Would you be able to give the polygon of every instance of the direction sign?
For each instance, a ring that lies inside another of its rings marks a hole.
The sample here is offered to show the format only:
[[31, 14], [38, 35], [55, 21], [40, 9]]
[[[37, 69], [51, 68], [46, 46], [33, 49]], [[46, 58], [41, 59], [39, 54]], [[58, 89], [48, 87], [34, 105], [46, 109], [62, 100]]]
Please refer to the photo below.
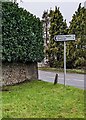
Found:
[[64, 41], [75, 40], [75, 35], [73, 34], [71, 35], [55, 35], [54, 38], [55, 41]]
[[65, 37], [62, 35], [56, 35], [55, 37], [54, 35], [54, 40], [57, 41], [65, 41]]
[[71, 35], [56, 35], [54, 36], [54, 40], [58, 42], [59, 41], [64, 41], [64, 84], [65, 86], [66, 76], [66, 41], [75, 40], [75, 35], [73, 34]]

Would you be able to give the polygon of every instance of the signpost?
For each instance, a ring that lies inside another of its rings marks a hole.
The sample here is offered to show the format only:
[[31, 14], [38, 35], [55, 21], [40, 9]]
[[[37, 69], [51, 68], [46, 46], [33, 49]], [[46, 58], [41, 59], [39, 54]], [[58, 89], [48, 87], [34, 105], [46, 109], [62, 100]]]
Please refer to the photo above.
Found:
[[73, 34], [71, 35], [56, 35], [55, 34], [54, 39], [56, 42], [63, 41], [64, 41], [64, 87], [66, 84], [66, 41], [76, 40], [75, 39], [75, 35]]

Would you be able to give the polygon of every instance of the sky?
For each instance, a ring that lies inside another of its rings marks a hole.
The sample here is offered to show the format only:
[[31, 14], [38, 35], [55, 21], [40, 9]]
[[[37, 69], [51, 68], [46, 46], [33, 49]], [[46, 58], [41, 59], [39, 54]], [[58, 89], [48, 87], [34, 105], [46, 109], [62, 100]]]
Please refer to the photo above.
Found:
[[59, 0], [56, 0], [53, 0], [53, 2], [51, 1], [50, 3], [50, 0], [46, 0], [45, 2], [45, 0], [41, 1], [41, 2], [36, 0], [34, 1], [32, 0], [30, 3], [30, 0], [29, 1], [25, 0], [24, 1], [22, 0], [24, 2], [20, 2], [19, 0], [18, 4], [19, 2], [19, 7], [22, 7], [31, 13], [35, 15], [41, 19], [43, 14], [43, 11], [48, 9], [49, 11], [51, 7], [53, 11], [55, 7], [55, 6], [59, 7], [61, 13], [62, 13], [64, 21], [66, 18], [67, 24], [69, 27], [69, 23], [71, 20], [73, 15], [77, 9], [79, 5], [79, 3], [82, 3], [82, 7], [84, 5], [84, 1], [82, 0], [76, 1], [78, 0], [74, 1], [76, 0], [72, 1], [69, 0], [69, 1], [64, 0], [64, 2], [60, 1], [60, 0], [59, 1], [61, 2], [55, 2]]

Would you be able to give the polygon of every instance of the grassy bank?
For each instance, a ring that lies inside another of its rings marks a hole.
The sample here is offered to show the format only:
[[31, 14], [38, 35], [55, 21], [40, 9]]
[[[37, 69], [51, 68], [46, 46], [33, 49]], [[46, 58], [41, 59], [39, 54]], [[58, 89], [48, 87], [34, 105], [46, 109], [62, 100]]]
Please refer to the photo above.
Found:
[[54, 83], [49, 83], [41, 81], [34, 81], [32, 82], [24, 83], [22, 84], [8, 87], [4, 90], [9, 90], [7, 91], [3, 91], [2, 94], [3, 106], [2, 111], [4, 119], [5, 118], [83, 118], [84, 116], [84, 90], [83, 90], [76, 88], [68, 86], [64, 87], [64, 86], [59, 84], [55, 85], [52, 84]]
[[[46, 71], [59, 72], [64, 72], [64, 69], [58, 68], [60, 69], [56, 68], [44, 67], [40, 67], [37, 69]], [[84, 74], [86, 73], [85, 70], [81, 69], [67, 69], [68, 74], [69, 73], [73, 73]]]

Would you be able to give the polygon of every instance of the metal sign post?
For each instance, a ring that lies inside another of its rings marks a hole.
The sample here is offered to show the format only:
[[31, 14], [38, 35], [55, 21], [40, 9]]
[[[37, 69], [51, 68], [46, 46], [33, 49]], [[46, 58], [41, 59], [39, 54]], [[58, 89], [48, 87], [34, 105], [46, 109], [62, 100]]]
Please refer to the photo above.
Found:
[[54, 38], [55, 41], [64, 41], [64, 87], [66, 84], [66, 41], [76, 40], [75, 39], [75, 35], [74, 34], [72, 35], [55, 35]]
[[66, 84], [66, 42], [64, 40], [64, 87]]

